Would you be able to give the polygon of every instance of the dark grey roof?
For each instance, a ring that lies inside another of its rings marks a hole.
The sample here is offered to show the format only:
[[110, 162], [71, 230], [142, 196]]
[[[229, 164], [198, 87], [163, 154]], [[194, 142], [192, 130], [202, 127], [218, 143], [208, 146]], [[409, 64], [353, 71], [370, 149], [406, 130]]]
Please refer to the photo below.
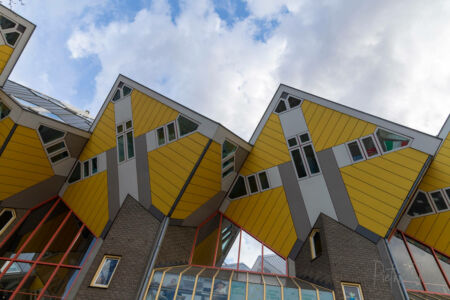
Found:
[[68, 104], [31, 89], [10, 80], [7, 80], [2, 89], [6, 93], [12, 97], [17, 103], [23, 107], [23, 108], [54, 119], [83, 130], [89, 130], [93, 122], [93, 118], [86, 112], [84, 112]]

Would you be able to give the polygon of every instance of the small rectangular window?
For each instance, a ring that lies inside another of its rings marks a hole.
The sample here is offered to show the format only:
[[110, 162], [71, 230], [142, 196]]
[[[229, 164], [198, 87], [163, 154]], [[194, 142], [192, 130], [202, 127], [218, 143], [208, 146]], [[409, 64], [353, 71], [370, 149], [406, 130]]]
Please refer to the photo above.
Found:
[[307, 176], [306, 170], [304, 165], [303, 160], [301, 156], [300, 149], [296, 149], [292, 151], [291, 150], [291, 154], [293, 159], [297, 174], [298, 178], [302, 178]]
[[234, 163], [234, 156], [233, 156], [227, 160], [224, 162], [223, 161], [222, 168], [223, 169], [224, 169], [231, 164]]
[[133, 158], [134, 156], [134, 149], [133, 136], [133, 132], [127, 132], [127, 149], [128, 159]]
[[446, 210], [448, 207], [443, 195], [442, 194], [440, 190], [439, 191], [431, 192], [430, 195], [433, 202], [435, 206], [438, 211]]
[[121, 162], [125, 160], [125, 154], [124, 141], [124, 137], [125, 136], [122, 135], [118, 136], [118, 154], [119, 162]]
[[347, 300], [364, 300], [361, 289], [361, 286], [358, 284], [348, 283], [344, 283], [343, 281], [342, 286], [342, 287], [344, 295], [344, 299]]
[[97, 157], [93, 158], [91, 160], [91, 166], [92, 174], [96, 174], [98, 171]]
[[160, 146], [165, 144], [165, 135], [164, 128], [162, 127], [158, 129], [157, 128], [157, 133], [158, 145]]
[[447, 199], [450, 206], [450, 188], [446, 188], [445, 190], [446, 196], [447, 194]]
[[130, 120], [126, 122], [126, 129], [128, 129], [132, 128], [132, 121]]
[[47, 152], [48, 153], [50, 154], [57, 151], [62, 149], [65, 148], [65, 144], [64, 141], [60, 141], [62, 142], [59, 142], [53, 145], [46, 148]]
[[317, 161], [315, 155], [315, 153], [311, 144], [308, 145], [303, 147], [306, 159], [308, 163], [311, 174], [315, 174], [320, 172], [320, 169]]
[[270, 187], [268, 179], [266, 172], [262, 172], [258, 174], [259, 179], [261, 188], [263, 190], [268, 189]]
[[65, 158], [69, 156], [68, 152], [66, 151], [64, 151], [60, 153], [55, 155], [50, 158], [51, 162], [54, 163]]
[[368, 158], [376, 156], [378, 156], [379, 153], [372, 136], [368, 136], [361, 139], [361, 140]]
[[288, 143], [289, 147], [293, 147], [298, 145], [297, 140], [294, 136], [293, 138], [288, 139]]
[[171, 123], [167, 125], [168, 136], [168, 140], [171, 141], [175, 140], [176, 138], [175, 124], [173, 123]]
[[250, 193], [255, 193], [259, 191], [255, 175], [250, 175], [252, 176], [248, 176], [247, 178], [250, 190]]
[[310, 141], [310, 138], [308, 133], [305, 133], [300, 135], [300, 139], [301, 143], [305, 143]]
[[117, 133], [122, 133], [123, 131], [123, 125], [118, 125], [117, 128]]
[[350, 153], [353, 161], [355, 162], [364, 159], [364, 158], [361, 151], [357, 141], [355, 141], [348, 143], [347, 146]]
[[89, 172], [89, 159], [87, 162], [86, 160], [83, 164], [83, 177], [88, 177], [90, 175]]
[[120, 257], [116, 256], [111, 256], [107, 255], [105, 256], [104, 256], [102, 261], [94, 277], [91, 282], [91, 286], [97, 287], [108, 288], [108, 287], [120, 261]]

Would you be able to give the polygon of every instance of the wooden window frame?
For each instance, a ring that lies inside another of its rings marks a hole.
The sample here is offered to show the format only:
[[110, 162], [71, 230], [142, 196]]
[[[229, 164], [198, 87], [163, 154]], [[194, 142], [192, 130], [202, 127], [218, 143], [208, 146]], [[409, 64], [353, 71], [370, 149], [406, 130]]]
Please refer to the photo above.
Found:
[[341, 284], [343, 295], [345, 300], [348, 300], [346, 296], [345, 295], [345, 291], [344, 286], [351, 286], [356, 287], [358, 288], [358, 292], [361, 299], [362, 300], [364, 300], [364, 296], [362, 290], [361, 284], [356, 283], [346, 282], [342, 281]]
[[[111, 283], [111, 282], [120, 262], [121, 258], [121, 256], [113, 255], [104, 255], [100, 264], [99, 265], [95, 274], [91, 281], [90, 285], [91, 287], [95, 287], [107, 289]], [[113, 271], [107, 284], [108, 285], [98, 284], [96, 282], [97, 280], [99, 275], [102, 270], [105, 263], [107, 259], [112, 259], [117, 260], [117, 263]]]

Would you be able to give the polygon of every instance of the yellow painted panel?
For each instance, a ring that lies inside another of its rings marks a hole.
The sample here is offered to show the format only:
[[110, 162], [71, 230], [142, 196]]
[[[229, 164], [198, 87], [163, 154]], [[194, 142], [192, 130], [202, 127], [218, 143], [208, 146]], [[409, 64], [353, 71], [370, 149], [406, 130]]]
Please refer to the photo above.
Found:
[[419, 217], [417, 218], [413, 218], [410, 222], [406, 231], [406, 233], [414, 237], [420, 228], [424, 220], [424, 217]]
[[[426, 154], [410, 148], [404, 149], [345, 167], [340, 170], [359, 223], [359, 224], [380, 235], [384, 236], [392, 223], [413, 185], [423, 165], [427, 158]], [[407, 161], [408, 166], [404, 166]]]
[[445, 188], [450, 186], [450, 132], [444, 141], [442, 145], [431, 164], [424, 177], [419, 187], [419, 189], [429, 192], [439, 189]]
[[[18, 126], [15, 131], [10, 140], [0, 159], [0, 200], [3, 200], [36, 184], [53, 176], [53, 170], [46, 155], [42, 146], [36, 147], [36, 144], [40, 145], [40, 141], [36, 131], [26, 127]], [[6, 121], [5, 126], [9, 126], [7, 119], [5, 119], [1, 122]], [[28, 143], [29, 147], [26, 146]]]
[[240, 172], [245, 175], [255, 173], [261, 170], [270, 168], [277, 165], [284, 163], [291, 160], [279, 118], [276, 114], [271, 114], [254, 145]]
[[0, 73], [2, 72], [8, 61], [14, 49], [11, 47], [7, 45], [0, 45]]
[[175, 110], [150, 97], [143, 93], [134, 89], [131, 95], [132, 110], [134, 123], [134, 127], [135, 137], [157, 128], [176, 119], [179, 113]]
[[81, 181], [69, 185], [63, 196], [63, 200], [97, 237], [100, 236], [109, 218], [107, 184], [107, 175], [106, 170]]
[[448, 256], [450, 256], [450, 254], [448, 250], [448, 248], [450, 244], [450, 220], [449, 220], [446, 225], [441, 232], [440, 236], [438, 240], [434, 246], [436, 249], [442, 252]]
[[90, 158], [95, 156], [112, 148], [116, 146], [116, 137], [115, 120], [114, 103], [110, 102], [107, 106], [105, 110], [99, 120], [90, 138], [83, 150], [80, 156], [80, 160], [83, 161]]
[[[149, 152], [148, 157], [152, 203], [156, 207], [162, 212], [167, 215], [197, 161], [208, 141], [208, 138], [197, 132]], [[214, 156], [213, 152], [217, 150], [217, 145], [211, 145], [213, 149], [210, 154]], [[180, 212], [179, 218], [186, 216], [186, 212]], [[192, 189], [195, 191], [194, 186]]]
[[374, 124], [364, 121], [314, 103], [305, 100], [302, 104], [302, 108], [306, 123], [308, 127], [316, 151], [320, 151], [343, 143], [372, 133], [375, 131], [376, 127]]
[[[184, 193], [173, 214], [172, 217], [178, 219], [184, 219], [217, 194], [221, 189], [221, 145], [216, 142], [212, 142], [207, 151]], [[208, 177], [202, 177], [205, 172], [211, 175]], [[193, 143], [189, 142], [188, 145]]]
[[10, 132], [12, 127], [13, 127], [14, 123], [9, 117], [6, 118], [1, 120], [0, 123], [0, 147], [3, 145], [6, 139]]
[[226, 216], [240, 225], [248, 232], [262, 241], [275, 251], [286, 257], [291, 249], [297, 238], [290, 213], [289, 208], [283, 187], [279, 187], [237, 200], [231, 202], [225, 213]]

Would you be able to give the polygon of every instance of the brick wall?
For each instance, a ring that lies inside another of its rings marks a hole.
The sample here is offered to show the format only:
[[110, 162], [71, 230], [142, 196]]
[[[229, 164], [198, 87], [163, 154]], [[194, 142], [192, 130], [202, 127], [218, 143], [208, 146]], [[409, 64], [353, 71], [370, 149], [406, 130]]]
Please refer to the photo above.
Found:
[[[127, 197], [103, 242], [86, 275], [76, 296], [76, 299], [134, 299], [137, 295], [140, 283], [144, 275], [145, 269], [150, 255], [153, 248], [154, 240], [160, 225], [159, 221], [150, 214], [144, 207], [131, 197]], [[89, 286], [92, 279], [105, 254], [121, 256], [121, 260], [111, 281], [110, 285], [107, 289], [92, 287]]]
[[196, 228], [190, 227], [173, 226], [169, 226], [168, 228], [162, 244], [160, 250], [155, 266], [158, 267], [178, 265], [188, 264], [195, 236]]

